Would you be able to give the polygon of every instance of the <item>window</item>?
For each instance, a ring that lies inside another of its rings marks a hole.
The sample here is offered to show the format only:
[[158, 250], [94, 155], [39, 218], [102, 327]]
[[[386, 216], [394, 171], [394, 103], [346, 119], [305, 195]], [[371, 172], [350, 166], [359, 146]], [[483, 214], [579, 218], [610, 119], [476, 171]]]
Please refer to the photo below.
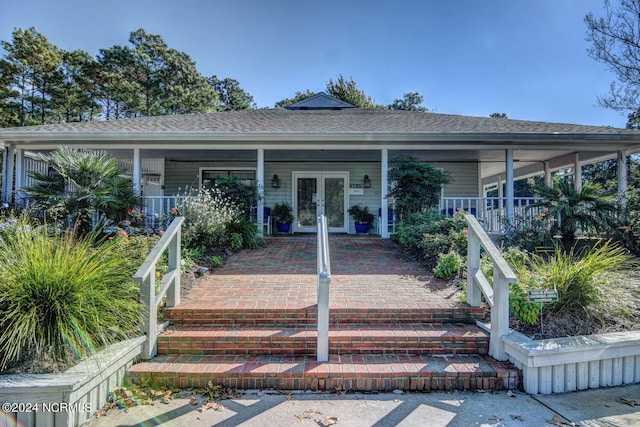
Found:
[[223, 176], [233, 176], [245, 181], [245, 185], [252, 186], [255, 184], [256, 174], [255, 170], [235, 170], [217, 169], [213, 170], [209, 169], [202, 169], [201, 172], [201, 184], [202, 188], [210, 188], [215, 185], [216, 178]]

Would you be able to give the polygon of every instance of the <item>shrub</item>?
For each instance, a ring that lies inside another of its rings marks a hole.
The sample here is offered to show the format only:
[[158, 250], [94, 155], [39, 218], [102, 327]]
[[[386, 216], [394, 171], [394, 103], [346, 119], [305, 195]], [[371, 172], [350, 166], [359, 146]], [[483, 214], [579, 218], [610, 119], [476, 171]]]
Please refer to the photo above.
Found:
[[398, 156], [389, 162], [391, 167], [388, 173], [389, 182], [395, 182], [388, 196], [395, 198], [395, 205], [399, 215], [404, 218], [411, 213], [420, 213], [437, 205], [440, 199], [442, 187], [450, 181], [449, 173], [441, 169], [435, 167], [412, 156]]
[[445, 279], [458, 274], [462, 264], [462, 259], [458, 253], [454, 251], [452, 251], [446, 254], [441, 254], [438, 258], [436, 266], [433, 270], [435, 277]]
[[462, 256], [466, 256], [467, 248], [467, 225], [463, 215], [446, 216], [431, 212], [420, 214], [413, 214], [402, 220], [397, 227], [398, 241], [404, 246], [417, 258], [424, 262], [424, 264], [431, 268], [435, 267], [438, 255], [444, 253], [455, 251]]
[[138, 302], [138, 290], [131, 278], [130, 260], [122, 255], [113, 242], [108, 241], [98, 245], [94, 238], [90, 236], [76, 240], [71, 233], [50, 236], [46, 227], [24, 227], [16, 232], [3, 234], [0, 240], [0, 345], [0, 369], [27, 359], [33, 362], [48, 360], [52, 361], [54, 370], [87, 356], [99, 348], [121, 339], [130, 337], [138, 331], [141, 312]]
[[227, 229], [230, 240], [229, 246], [236, 251], [244, 248], [251, 249], [257, 248], [261, 244], [261, 240], [257, 236], [257, 227], [256, 223], [243, 217], [242, 217], [228, 225]]
[[257, 206], [259, 198], [258, 188], [254, 185], [247, 184], [246, 181], [234, 176], [218, 176], [215, 180], [215, 188], [227, 199], [233, 203], [240, 210], [244, 216], [250, 216], [251, 212], [251, 208]]
[[[509, 288], [509, 306], [511, 315], [515, 318], [521, 321], [530, 324], [536, 324], [540, 311], [540, 305], [529, 303], [527, 291], [532, 290], [542, 290], [547, 284], [538, 282], [540, 277], [537, 273], [529, 271], [530, 255], [526, 250], [522, 250], [514, 247], [511, 247], [501, 253], [518, 278], [517, 283], [511, 284]], [[483, 257], [481, 261], [481, 268], [489, 283], [493, 285], [493, 263], [489, 257]]]
[[527, 251], [534, 251], [541, 248], [548, 247], [553, 247], [555, 243], [551, 231], [551, 225], [554, 221], [548, 216], [548, 210], [544, 210], [542, 213], [532, 218], [522, 217], [516, 217], [515, 222], [516, 226], [511, 228], [508, 233], [504, 236], [503, 243], [506, 247], [517, 247]]
[[196, 249], [201, 249], [205, 252], [216, 248], [223, 247], [227, 241], [227, 228], [242, 216], [241, 210], [217, 188], [203, 189], [195, 193], [188, 191], [185, 203], [184, 215], [186, 224], [183, 237], [185, 246]]

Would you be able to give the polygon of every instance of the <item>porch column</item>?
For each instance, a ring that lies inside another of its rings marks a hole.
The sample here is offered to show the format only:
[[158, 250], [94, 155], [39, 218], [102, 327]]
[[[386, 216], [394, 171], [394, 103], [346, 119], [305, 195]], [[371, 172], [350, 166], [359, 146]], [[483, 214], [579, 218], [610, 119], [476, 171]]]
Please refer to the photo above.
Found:
[[382, 149], [381, 152], [381, 205], [380, 232], [381, 238], [389, 238], [388, 223], [389, 220], [388, 215], [388, 200], [387, 196], [388, 186], [388, 149]]
[[21, 148], [16, 148], [15, 173], [15, 203], [22, 205], [23, 200], [19, 192], [24, 185], [25, 179], [24, 173], [25, 175], [24, 165], [25, 167], [24, 156], [24, 150]]
[[257, 149], [257, 158], [256, 179], [256, 183], [258, 191], [257, 215], [258, 233], [259, 236], [262, 237], [264, 232], [264, 149]]
[[577, 191], [581, 191], [582, 183], [582, 166], [579, 160], [579, 153], [575, 153], [574, 168], [574, 186]]
[[509, 225], [512, 225], [514, 222], [514, 168], [513, 149], [506, 149], [506, 162], [505, 167], [506, 171], [505, 178], [506, 179], [505, 186], [506, 208], [506, 218]]
[[14, 184], [14, 155], [15, 147], [11, 145], [6, 148], [4, 152], [5, 156], [3, 160], [3, 200], [11, 204], [12, 199]]
[[134, 148], [133, 151], [132, 177], [133, 190], [135, 194], [141, 194], [142, 188], [141, 184], [142, 180], [142, 163], [140, 149], [138, 148]]
[[543, 166], [544, 164], [544, 182], [547, 187], [552, 187], [553, 184], [551, 172], [550, 165], [549, 161], [544, 161]]
[[626, 207], [626, 201], [628, 180], [627, 165], [627, 159], [626, 152], [622, 151], [618, 151], [617, 156], [617, 164], [618, 186], [618, 193], [621, 207]]

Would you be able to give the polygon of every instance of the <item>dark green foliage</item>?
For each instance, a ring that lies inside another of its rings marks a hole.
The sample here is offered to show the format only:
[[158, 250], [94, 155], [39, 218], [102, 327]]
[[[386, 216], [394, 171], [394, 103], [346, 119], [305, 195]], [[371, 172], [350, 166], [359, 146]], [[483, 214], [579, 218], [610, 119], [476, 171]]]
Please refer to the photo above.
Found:
[[367, 95], [364, 91], [358, 88], [355, 81], [351, 76], [348, 81], [340, 74], [335, 81], [331, 79], [327, 82], [326, 87], [328, 94], [333, 97], [360, 108], [375, 108], [377, 107], [371, 97]]
[[234, 176], [220, 176], [215, 178], [215, 187], [221, 191], [222, 195], [226, 197], [229, 201], [239, 208], [244, 215], [248, 217], [251, 215], [251, 208], [257, 206], [259, 196], [257, 186], [249, 185], [243, 180]]
[[467, 223], [462, 214], [457, 214], [451, 217], [431, 212], [425, 214], [415, 213], [404, 219], [397, 225], [397, 240], [418, 259], [422, 261], [429, 268], [435, 268], [439, 254], [455, 251], [462, 256], [466, 256], [467, 248]]
[[420, 112], [424, 112], [428, 111], [427, 108], [421, 105], [423, 102], [423, 96], [416, 92], [409, 92], [405, 93], [402, 99], [395, 99], [393, 103], [388, 106], [389, 109], [393, 110], [416, 111]]
[[553, 187], [542, 185], [537, 186], [535, 190], [537, 195], [546, 200], [536, 205], [546, 208], [550, 217], [557, 219], [553, 227], [552, 232], [560, 234], [564, 242], [572, 242], [575, 238], [576, 232], [580, 229], [583, 233], [592, 234], [610, 231], [613, 220], [613, 215], [618, 211], [612, 194], [603, 191], [601, 185], [588, 182], [584, 182], [579, 192], [570, 180], [555, 179]]
[[47, 228], [23, 224], [9, 232], [3, 232], [0, 241], [0, 356], [0, 371], [8, 365], [28, 360], [36, 366], [39, 361], [50, 361], [50, 369], [55, 370], [75, 361], [86, 357], [99, 348], [137, 333], [141, 312], [138, 302], [138, 289], [131, 279], [131, 260], [122, 254], [112, 242], [97, 243], [92, 237], [75, 239], [72, 233], [50, 236]]
[[286, 201], [281, 203], [276, 203], [273, 208], [271, 212], [272, 217], [276, 223], [287, 224], [291, 224], [294, 218], [293, 217], [292, 208]]
[[254, 249], [261, 245], [261, 240], [257, 236], [257, 224], [251, 220], [244, 218], [240, 218], [227, 226], [227, 235], [230, 239], [227, 245], [231, 247], [233, 250], [250, 249]]
[[241, 110], [255, 108], [253, 97], [241, 88], [238, 81], [228, 77], [222, 80], [218, 79], [214, 74], [208, 81], [217, 94], [220, 101], [220, 107], [222, 111]]
[[399, 156], [389, 162], [391, 167], [388, 174], [389, 181], [395, 183], [388, 196], [395, 199], [395, 206], [401, 218], [413, 213], [418, 213], [438, 205], [440, 198], [442, 186], [450, 182], [449, 174], [445, 171], [437, 168], [412, 156]]
[[369, 211], [368, 206], [361, 207], [360, 204], [352, 205], [348, 210], [348, 212], [357, 224], [365, 224], [370, 225], [373, 223], [374, 217]]
[[110, 223], [117, 225], [127, 217], [130, 209], [140, 206], [142, 200], [134, 192], [129, 178], [124, 175], [124, 170], [118, 167], [115, 158], [105, 153], [98, 154], [66, 147], [61, 147], [54, 152], [41, 154], [42, 159], [48, 163], [54, 173], [48, 174], [30, 171], [28, 175], [35, 180], [34, 185], [23, 190], [34, 199], [36, 210], [42, 218], [55, 221], [63, 221], [65, 227], [74, 229], [81, 234], [88, 234], [94, 227], [94, 213], [98, 218], [97, 224], [106, 225]]

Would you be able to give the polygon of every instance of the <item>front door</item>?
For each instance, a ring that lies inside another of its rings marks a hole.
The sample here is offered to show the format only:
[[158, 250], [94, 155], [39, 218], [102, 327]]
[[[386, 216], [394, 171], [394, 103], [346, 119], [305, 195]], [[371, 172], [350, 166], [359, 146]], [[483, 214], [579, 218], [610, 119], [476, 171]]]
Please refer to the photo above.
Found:
[[294, 190], [294, 207], [295, 217], [293, 232], [317, 232], [316, 226], [317, 216], [324, 214], [327, 218], [329, 232], [347, 232], [348, 218], [346, 209], [348, 192], [346, 190], [348, 183], [348, 172], [293, 172]]

